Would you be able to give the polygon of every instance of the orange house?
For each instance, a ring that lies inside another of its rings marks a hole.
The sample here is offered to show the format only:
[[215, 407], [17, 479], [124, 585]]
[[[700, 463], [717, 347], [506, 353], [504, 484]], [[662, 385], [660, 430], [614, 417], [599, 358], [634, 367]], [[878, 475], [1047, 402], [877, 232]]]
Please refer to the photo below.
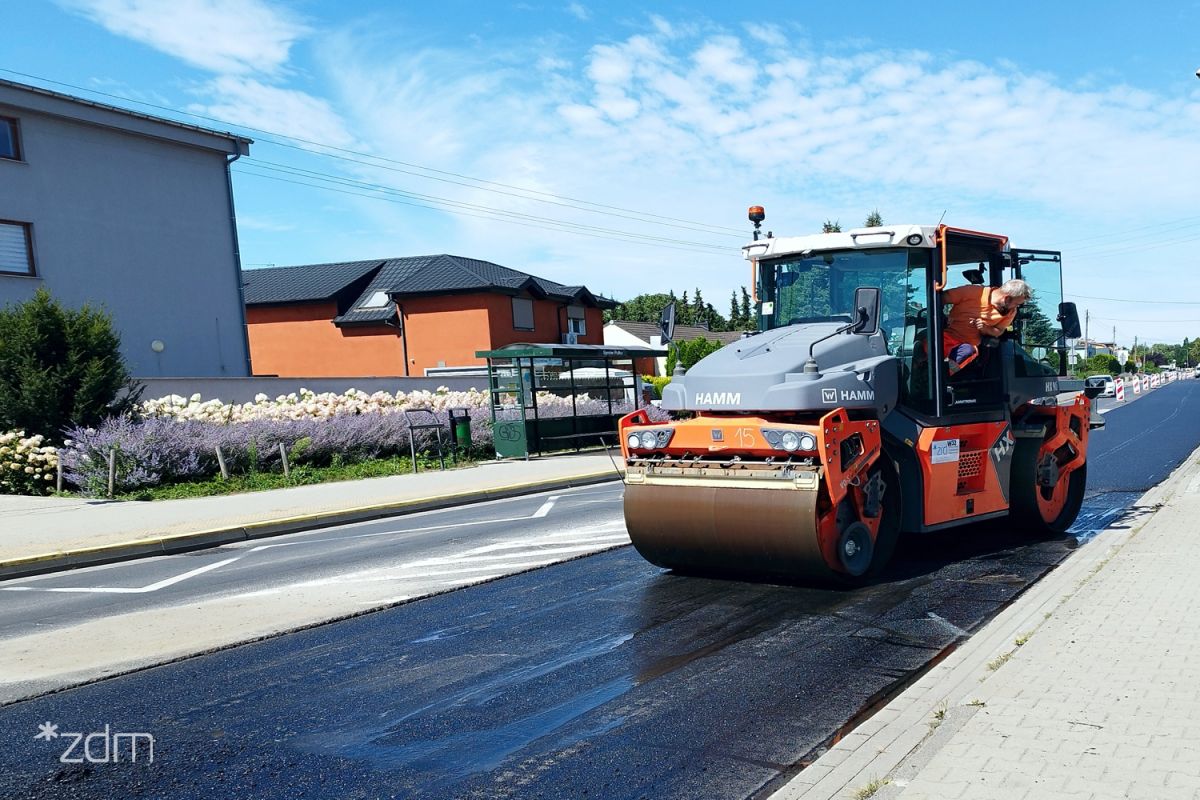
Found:
[[594, 295], [583, 286], [566, 286], [485, 261], [443, 254], [430, 256], [246, 270], [242, 272], [253, 374], [300, 377], [421, 376], [430, 368], [484, 365], [474, 352], [496, 349], [515, 342], [603, 344], [602, 310], [616, 306], [615, 301]]

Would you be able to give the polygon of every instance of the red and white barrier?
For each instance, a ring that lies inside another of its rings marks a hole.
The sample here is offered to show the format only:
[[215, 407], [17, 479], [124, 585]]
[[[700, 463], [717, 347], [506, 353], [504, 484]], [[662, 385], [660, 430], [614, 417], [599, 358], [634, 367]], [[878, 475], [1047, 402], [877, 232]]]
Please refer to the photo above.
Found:
[[1141, 380], [1135, 376], [1131, 380], [1132, 387], [1135, 394], [1140, 394], [1142, 390], [1141, 384], [1142, 384]]
[[1145, 376], [1142, 380], [1143, 388], [1144, 391], [1148, 391], [1150, 388], [1150, 380], [1149, 376]]
[[1122, 402], [1125, 400], [1125, 388], [1123, 378], [1117, 378], [1115, 381], [1115, 400]]

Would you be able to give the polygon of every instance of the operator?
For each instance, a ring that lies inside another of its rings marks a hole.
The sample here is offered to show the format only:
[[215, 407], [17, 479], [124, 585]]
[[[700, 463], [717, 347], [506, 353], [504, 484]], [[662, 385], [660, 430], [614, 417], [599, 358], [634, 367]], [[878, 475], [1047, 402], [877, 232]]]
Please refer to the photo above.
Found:
[[1010, 327], [1020, 306], [1030, 299], [1032, 293], [1028, 284], [1022, 280], [1012, 279], [998, 287], [969, 285], [953, 288], [942, 293], [943, 301], [951, 305], [944, 335], [944, 355], [949, 361], [949, 375], [954, 375], [977, 357], [983, 336], [998, 337]]

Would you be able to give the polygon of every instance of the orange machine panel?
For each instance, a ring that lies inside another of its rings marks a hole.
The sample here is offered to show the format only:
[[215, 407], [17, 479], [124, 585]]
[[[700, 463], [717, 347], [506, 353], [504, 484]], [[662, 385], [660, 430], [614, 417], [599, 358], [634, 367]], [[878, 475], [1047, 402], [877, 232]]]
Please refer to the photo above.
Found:
[[929, 526], [1008, 509], [1009, 504], [1004, 492], [990, 452], [994, 447], [1011, 448], [1013, 441], [1006, 422], [988, 422], [924, 429], [919, 439], [917, 450], [924, 479], [924, 523]]

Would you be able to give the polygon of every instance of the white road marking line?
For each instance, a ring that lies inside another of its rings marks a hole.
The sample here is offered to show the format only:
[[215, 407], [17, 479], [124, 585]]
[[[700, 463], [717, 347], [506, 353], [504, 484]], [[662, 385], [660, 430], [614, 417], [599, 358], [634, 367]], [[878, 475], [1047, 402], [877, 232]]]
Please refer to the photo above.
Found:
[[532, 516], [531, 518], [543, 518], [547, 516], [553, 508], [560, 496], [551, 496], [546, 501]]
[[503, 573], [490, 575], [478, 576], [448, 581], [439, 582], [438, 585], [443, 586], [452, 586], [483, 582], [503, 577]]
[[313, 540], [307, 540], [273, 543], [258, 546], [247, 552], [252, 552], [274, 548], [308, 544], [350, 542], [355, 540], [383, 536], [390, 536], [480, 525], [488, 525], [509, 522], [525, 521], [533, 517], [527, 516], [507, 518], [479, 520], [409, 529], [393, 530], [333, 538]]
[[92, 593], [125, 594], [149, 593], [171, 586], [188, 579], [239, 560], [243, 556], [236, 556], [195, 569], [170, 578], [164, 579], [144, 587], [0, 587], [0, 590], [13, 591], [17, 590], [68, 593]]

